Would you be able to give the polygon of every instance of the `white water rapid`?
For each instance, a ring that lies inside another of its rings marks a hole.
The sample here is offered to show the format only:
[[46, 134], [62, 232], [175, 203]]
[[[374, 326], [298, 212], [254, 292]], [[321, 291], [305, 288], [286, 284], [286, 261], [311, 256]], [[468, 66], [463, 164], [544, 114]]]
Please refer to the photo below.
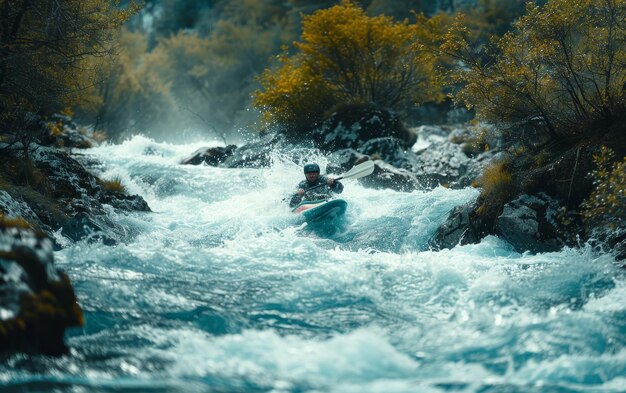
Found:
[[[136, 137], [120, 145], [107, 145], [87, 150], [87, 154], [100, 161], [99, 174], [105, 178], [120, 177], [130, 194], [141, 194], [154, 213], [109, 214], [127, 229], [130, 241], [114, 246], [84, 242], [72, 244], [55, 255], [58, 266], [69, 274], [86, 317], [85, 328], [72, 330], [67, 339], [72, 354], [59, 358], [13, 356], [0, 367], [0, 384], [10, 391], [111, 392], [496, 392], [620, 392], [626, 390], [626, 280], [611, 256], [597, 254], [588, 247], [534, 255], [515, 253], [505, 241], [489, 236], [479, 244], [431, 252], [427, 243], [452, 208], [477, 198], [477, 190], [438, 189], [408, 193], [363, 188], [355, 181], [346, 181], [342, 198], [349, 202], [345, 220], [330, 228], [313, 228], [295, 218], [282, 200], [303, 177], [301, 166], [276, 153], [270, 169], [235, 169], [178, 165], [179, 160], [204, 144], [173, 145]], [[326, 158], [310, 150], [303, 153], [326, 168]]]

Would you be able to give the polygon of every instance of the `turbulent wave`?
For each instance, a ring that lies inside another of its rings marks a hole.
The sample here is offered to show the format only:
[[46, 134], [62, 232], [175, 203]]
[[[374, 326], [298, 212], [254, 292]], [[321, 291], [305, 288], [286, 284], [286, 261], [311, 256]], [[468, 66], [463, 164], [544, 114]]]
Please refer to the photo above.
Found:
[[622, 391], [626, 378], [626, 281], [610, 256], [596, 254], [588, 247], [534, 255], [516, 253], [505, 241], [489, 236], [480, 243], [436, 252], [428, 249], [428, 241], [451, 208], [476, 199], [477, 191], [440, 189], [408, 193], [367, 189], [347, 180], [343, 197], [350, 204], [346, 218], [331, 228], [316, 228], [296, 220], [282, 200], [303, 176], [294, 155], [319, 161], [323, 169], [328, 162], [318, 151], [304, 150], [287, 154], [276, 153], [270, 169], [228, 169], [203, 166], [180, 166], [178, 161], [201, 145], [171, 145], [137, 137], [120, 145], [106, 145], [87, 152], [103, 164], [95, 169], [104, 177], [119, 177], [130, 192], [142, 195], [156, 213], [111, 216], [135, 234], [131, 242], [113, 247], [78, 242], [55, 254], [59, 265], [69, 273], [86, 314], [86, 326], [67, 337], [73, 353], [61, 359], [12, 357], [0, 369], [0, 383], [17, 391], [324, 391], [347, 392], [482, 391]]

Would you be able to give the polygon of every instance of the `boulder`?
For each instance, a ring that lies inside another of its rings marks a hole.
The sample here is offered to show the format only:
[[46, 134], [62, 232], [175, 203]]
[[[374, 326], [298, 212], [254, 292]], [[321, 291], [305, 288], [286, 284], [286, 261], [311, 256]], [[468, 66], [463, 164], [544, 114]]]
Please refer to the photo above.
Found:
[[392, 137], [382, 137], [369, 140], [361, 145], [357, 150], [359, 152], [384, 161], [388, 164], [395, 166], [393, 167], [409, 170], [413, 170], [418, 163], [417, 156], [412, 150], [406, 148], [404, 144], [399, 139]]
[[541, 252], [556, 251], [562, 247], [562, 243], [557, 236], [559, 225], [556, 218], [560, 203], [544, 193], [533, 195], [522, 195], [505, 205], [502, 213], [496, 220], [495, 232], [498, 236], [506, 240], [519, 252], [530, 251], [534, 253]]
[[387, 109], [372, 105], [355, 105], [345, 105], [330, 115], [321, 125], [310, 132], [310, 136], [316, 146], [325, 151], [330, 152], [348, 148], [357, 149], [366, 142], [372, 139], [384, 137], [392, 137], [398, 139], [404, 148], [409, 148], [417, 141], [417, 136], [403, 125], [398, 115]]
[[[4, 165], [14, 163], [29, 166], [32, 178], [39, 179], [35, 182], [25, 181], [19, 173], [7, 172], [7, 180], [12, 184], [0, 193], [0, 209], [7, 217], [24, 218], [35, 227], [51, 235], [61, 228], [61, 233], [71, 240], [92, 239], [102, 239], [108, 244], [126, 240], [130, 234], [120, 225], [109, 218], [106, 205], [123, 212], [139, 211], [148, 213], [150, 209], [143, 197], [136, 195], [128, 195], [122, 192], [105, 187], [103, 182], [89, 172], [76, 160], [65, 152], [55, 148], [39, 146], [31, 152], [29, 159], [25, 159], [15, 151], [6, 151], [14, 157], [6, 157]], [[23, 164], [29, 160], [33, 160], [31, 164]]]
[[480, 242], [480, 240], [490, 233], [489, 227], [485, 220], [476, 213], [477, 204], [474, 203], [461, 206], [458, 206], [451, 211], [446, 220], [438, 229], [429, 242], [430, 247], [437, 250], [446, 248], [450, 249], [458, 245], [472, 244]]
[[232, 156], [236, 148], [236, 145], [229, 145], [225, 147], [204, 147], [197, 150], [188, 157], [182, 160], [180, 164], [187, 165], [196, 165], [205, 164], [213, 166], [217, 166], [224, 162], [228, 157]]
[[460, 146], [447, 140], [436, 143], [433, 143], [418, 154], [414, 165], [416, 177], [426, 186], [430, 188], [436, 187], [440, 184], [445, 185], [456, 186], [458, 181], [466, 174], [468, 168], [471, 164], [471, 160], [463, 152]]
[[64, 341], [64, 333], [68, 327], [83, 325], [83, 315], [69, 280], [65, 274], [54, 267], [53, 261], [52, 242], [42, 233], [37, 233], [31, 230], [14, 226], [3, 220], [0, 224], [0, 295], [0, 353], [9, 353], [22, 352], [32, 354], [61, 355], [68, 351]]
[[375, 165], [374, 172], [370, 175], [359, 179], [359, 182], [365, 187], [377, 189], [390, 189], [405, 192], [410, 192], [417, 189], [422, 188], [417, 178], [409, 171], [405, 169], [395, 167], [380, 160], [375, 160]]
[[228, 156], [220, 166], [230, 168], [259, 168], [270, 167], [272, 160], [272, 153], [274, 150], [284, 146], [286, 142], [284, 137], [278, 134], [273, 134], [275, 135], [267, 136], [258, 141], [247, 144], [239, 147], [234, 150], [232, 155]]

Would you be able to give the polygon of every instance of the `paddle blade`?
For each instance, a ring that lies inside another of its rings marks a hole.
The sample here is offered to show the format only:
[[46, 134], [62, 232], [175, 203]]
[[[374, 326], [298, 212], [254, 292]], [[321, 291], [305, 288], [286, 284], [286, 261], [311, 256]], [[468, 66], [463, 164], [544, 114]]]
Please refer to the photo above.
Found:
[[373, 173], [375, 165], [373, 161], [369, 160], [357, 165], [343, 175], [341, 178], [346, 179], [357, 179], [362, 177], [367, 176]]

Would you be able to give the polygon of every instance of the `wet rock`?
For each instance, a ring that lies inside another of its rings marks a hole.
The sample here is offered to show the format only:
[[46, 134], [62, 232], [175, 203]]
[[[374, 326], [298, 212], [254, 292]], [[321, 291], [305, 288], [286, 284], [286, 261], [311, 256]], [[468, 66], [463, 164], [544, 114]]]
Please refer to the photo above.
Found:
[[372, 105], [346, 105], [335, 112], [318, 127], [311, 132], [310, 136], [314, 142], [320, 149], [330, 152], [348, 148], [357, 149], [366, 142], [376, 138], [391, 137], [398, 139], [405, 148], [409, 148], [417, 141], [417, 136], [403, 125], [397, 114], [389, 110]]
[[437, 250], [446, 248], [450, 249], [458, 245], [472, 244], [480, 242], [480, 240], [490, 233], [489, 227], [485, 220], [476, 213], [477, 204], [466, 204], [468, 205], [458, 206], [451, 211], [446, 220], [438, 229], [429, 243], [430, 247]]
[[359, 182], [365, 187], [377, 189], [390, 189], [398, 191], [407, 192], [422, 188], [417, 178], [409, 171], [405, 169], [395, 167], [380, 160], [376, 160], [374, 171], [371, 175], [359, 179]]
[[0, 190], [0, 212], [7, 216], [5, 217], [16, 218], [20, 217], [25, 219], [30, 222], [34, 222], [38, 221], [37, 215], [33, 211], [26, 203], [18, 199], [13, 198], [9, 193], [3, 190]]
[[501, 147], [497, 144], [498, 139], [492, 136], [484, 136], [485, 140], [478, 142], [475, 129], [469, 126], [465, 127], [433, 126], [422, 126], [415, 129], [418, 136], [418, 142], [412, 147], [417, 155], [417, 164], [414, 164], [416, 176], [424, 186], [431, 188], [441, 185], [458, 189], [470, 186], [482, 172], [484, 167], [503, 154]]
[[228, 156], [220, 166], [231, 168], [263, 168], [271, 166], [271, 157], [272, 153], [275, 149], [279, 149], [286, 144], [285, 139], [283, 136], [276, 134], [274, 135], [265, 137], [259, 141], [251, 143], [241, 146], [234, 150], [232, 155]]
[[399, 139], [392, 137], [383, 137], [381, 138], [374, 138], [364, 143], [356, 150], [359, 152], [384, 161], [388, 164], [398, 168], [409, 170], [413, 170], [418, 163], [417, 156], [412, 150], [406, 148], [404, 144]]
[[229, 145], [225, 147], [204, 147], [197, 150], [188, 157], [182, 160], [180, 164], [187, 165], [198, 165], [206, 163], [208, 165], [217, 166], [224, 162], [228, 157], [232, 156], [236, 148], [236, 145]]
[[529, 251], [534, 252], [542, 252], [555, 251], [561, 248], [562, 244], [557, 237], [557, 232], [559, 225], [557, 221], [557, 213], [561, 204], [543, 192], [535, 195], [522, 195], [505, 205], [502, 213], [496, 220], [496, 234], [510, 243], [519, 252]]
[[471, 159], [467, 164], [463, 172], [460, 176], [450, 183], [451, 188], [463, 188], [471, 186], [475, 181], [482, 174], [485, 167], [495, 162], [502, 161], [508, 156], [508, 153], [500, 152], [494, 150], [490, 150], [481, 153]]
[[103, 186], [103, 182], [88, 171], [75, 159], [59, 149], [39, 146], [31, 152], [29, 160], [24, 158], [16, 151], [7, 151], [14, 156], [8, 158], [8, 163], [22, 163], [32, 161], [31, 169], [39, 181], [35, 183], [23, 182], [17, 173], [14, 178], [8, 178], [14, 183], [3, 191], [0, 197], [0, 209], [9, 217], [22, 217], [35, 227], [51, 235], [60, 229], [62, 234], [72, 240], [90, 239], [97, 240], [105, 240], [108, 245], [127, 240], [129, 233], [125, 228], [110, 219], [107, 210], [112, 208], [122, 212], [140, 211], [147, 212], [151, 210], [142, 196], [129, 195]]
[[102, 190], [97, 197], [100, 203], [109, 205], [116, 209], [128, 212], [136, 211], [139, 212], [150, 212], [151, 210], [146, 201], [140, 195], [130, 195], [120, 192], [109, 190]]
[[454, 186], [466, 173], [468, 168], [471, 164], [470, 159], [463, 152], [460, 146], [446, 140], [441, 142], [432, 144], [417, 155], [415, 167], [415, 174], [424, 184], [431, 188], [440, 184]]
[[73, 289], [67, 276], [53, 266], [52, 242], [41, 233], [36, 233], [28, 229], [11, 226], [4, 222], [0, 222], [0, 294], [0, 352], [5, 353], [23, 352], [31, 354], [62, 355], [68, 351], [63, 340], [66, 328], [83, 325], [83, 314], [77, 302]]
[[84, 149], [92, 147], [96, 144], [95, 140], [87, 134], [87, 130], [78, 126], [71, 117], [59, 114], [53, 114], [49, 121], [45, 122], [44, 126], [48, 131], [42, 139], [42, 144], [48, 146], [52, 146], [60, 148], [75, 148]]

